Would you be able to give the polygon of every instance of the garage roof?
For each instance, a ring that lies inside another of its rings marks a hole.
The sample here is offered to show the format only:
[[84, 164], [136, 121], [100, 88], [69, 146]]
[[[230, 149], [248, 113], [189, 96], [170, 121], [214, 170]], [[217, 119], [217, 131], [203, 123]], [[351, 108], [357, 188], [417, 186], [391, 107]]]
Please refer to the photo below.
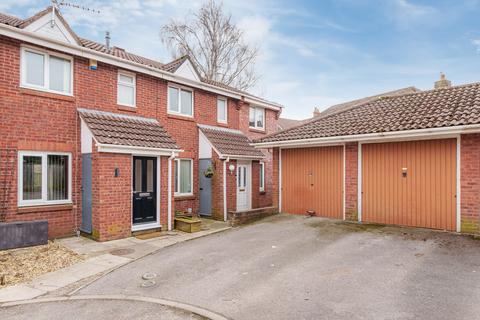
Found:
[[94, 110], [84, 109], [78, 109], [79, 114], [92, 133], [98, 143], [112, 145], [173, 150], [179, 150], [179, 148], [174, 140], [160, 124], [156, 119], [146, 118], [112, 113]]
[[346, 136], [354, 135], [412, 130], [438, 128], [466, 125], [480, 124], [480, 82], [470, 84], [413, 93], [398, 96], [380, 97], [374, 101], [370, 101], [352, 109], [318, 118], [303, 125], [276, 133], [255, 141], [255, 143], [278, 142], [283, 141]]

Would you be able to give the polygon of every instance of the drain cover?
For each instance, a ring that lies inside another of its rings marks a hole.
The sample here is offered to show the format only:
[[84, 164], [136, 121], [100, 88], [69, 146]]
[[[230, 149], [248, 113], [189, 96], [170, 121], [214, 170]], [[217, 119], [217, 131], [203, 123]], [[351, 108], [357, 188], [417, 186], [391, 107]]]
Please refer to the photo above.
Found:
[[126, 248], [122, 249], [117, 249], [110, 251], [110, 254], [118, 256], [122, 256], [130, 254], [135, 252], [135, 250], [130, 248], [129, 249], [125, 249]]
[[153, 280], [148, 280], [144, 282], [141, 285], [141, 287], [151, 287], [155, 285], [157, 283]]
[[157, 277], [158, 276], [154, 273], [148, 272], [144, 274], [143, 273], [142, 278], [144, 280], [151, 280]]

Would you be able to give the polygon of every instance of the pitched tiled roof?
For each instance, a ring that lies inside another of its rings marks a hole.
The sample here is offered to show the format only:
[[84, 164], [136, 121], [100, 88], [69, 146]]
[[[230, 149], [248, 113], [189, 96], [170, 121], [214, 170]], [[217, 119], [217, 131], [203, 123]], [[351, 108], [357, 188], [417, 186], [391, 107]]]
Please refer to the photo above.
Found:
[[402, 95], [412, 93], [420, 92], [420, 90], [412, 86], [404, 88], [387, 92], [376, 95], [355, 100], [331, 106], [321, 112], [319, 116], [324, 116], [344, 111], [356, 106], [361, 105], [367, 102], [373, 101], [380, 98], [385, 97]]
[[[151, 67], [168, 72], [174, 73], [183, 62], [190, 57], [186, 56], [183, 56], [168, 63], [164, 64], [160, 62], [134, 54], [117, 47], [113, 47], [108, 50], [105, 45], [94, 41], [78, 37], [65, 20], [61, 14], [57, 11], [59, 17], [77, 41], [79, 45], [102, 53], [109, 54], [116, 57]], [[4, 14], [0, 12], [0, 24], [5, 24], [22, 29], [51, 11], [51, 5], [45, 9], [26, 19], [22, 19]], [[224, 84], [219, 82], [202, 78], [200, 81], [223, 89], [230, 90], [239, 94], [253, 96], [246, 92]], [[196, 66], [192, 63], [195, 69]]]
[[277, 122], [277, 126], [279, 131], [281, 130], [285, 130], [293, 127], [296, 126], [303, 124], [306, 120], [299, 120], [284, 118], [279, 118]]
[[87, 109], [78, 109], [79, 114], [93, 134], [98, 143], [116, 145], [175, 150], [179, 149], [176, 143], [163, 127], [155, 119], [124, 115]]
[[254, 142], [272, 142], [353, 135], [436, 128], [455, 126], [480, 124], [480, 83], [471, 84], [390, 97], [380, 98], [345, 111], [318, 118], [303, 125], [268, 136]]
[[263, 158], [264, 154], [259, 150], [250, 145], [251, 142], [241, 131], [219, 127], [203, 125], [199, 124], [198, 126], [201, 131], [210, 142], [215, 149], [223, 156], [240, 156], [256, 158]]
[[174, 73], [183, 63], [184, 61], [188, 59], [188, 56], [186, 55], [183, 56], [178, 58], [168, 63], [163, 65], [163, 69], [166, 71]]

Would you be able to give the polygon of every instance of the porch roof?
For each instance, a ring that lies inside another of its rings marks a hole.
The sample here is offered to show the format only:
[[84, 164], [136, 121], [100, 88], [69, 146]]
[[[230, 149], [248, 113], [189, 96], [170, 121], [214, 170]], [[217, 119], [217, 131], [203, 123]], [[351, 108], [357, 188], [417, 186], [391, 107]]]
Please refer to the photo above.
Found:
[[172, 150], [180, 150], [175, 141], [159, 123], [156, 119], [133, 116], [100, 111], [80, 108], [78, 110], [80, 116], [88, 127], [97, 142], [101, 144], [109, 145]]
[[238, 130], [220, 127], [204, 125], [199, 124], [198, 127], [210, 143], [213, 148], [219, 155], [219, 156], [237, 158], [243, 158], [260, 159], [266, 156], [259, 150], [251, 146], [251, 142], [245, 134]]

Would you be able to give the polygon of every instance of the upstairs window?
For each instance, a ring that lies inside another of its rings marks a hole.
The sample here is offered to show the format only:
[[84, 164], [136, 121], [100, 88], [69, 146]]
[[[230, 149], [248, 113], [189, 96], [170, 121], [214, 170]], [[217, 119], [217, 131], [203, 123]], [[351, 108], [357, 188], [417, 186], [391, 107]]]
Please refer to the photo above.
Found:
[[224, 98], [218, 98], [217, 101], [217, 122], [223, 123], [227, 123], [228, 119], [227, 100]]
[[133, 107], [135, 107], [136, 103], [136, 79], [134, 74], [125, 72], [120, 70], [118, 74], [117, 87], [117, 104], [122, 105]]
[[21, 55], [21, 86], [29, 88], [57, 93], [70, 95], [72, 94], [73, 74], [73, 62], [71, 58], [38, 50], [27, 48], [22, 48]]
[[52, 204], [71, 203], [71, 154], [36, 152], [19, 152], [19, 205], [35, 205]]
[[168, 86], [168, 109], [169, 113], [173, 114], [177, 114], [186, 116], [193, 117], [193, 91], [184, 88], [173, 86]]
[[265, 110], [264, 108], [256, 107], [250, 107], [249, 114], [249, 126], [250, 128], [264, 130], [265, 128]]

